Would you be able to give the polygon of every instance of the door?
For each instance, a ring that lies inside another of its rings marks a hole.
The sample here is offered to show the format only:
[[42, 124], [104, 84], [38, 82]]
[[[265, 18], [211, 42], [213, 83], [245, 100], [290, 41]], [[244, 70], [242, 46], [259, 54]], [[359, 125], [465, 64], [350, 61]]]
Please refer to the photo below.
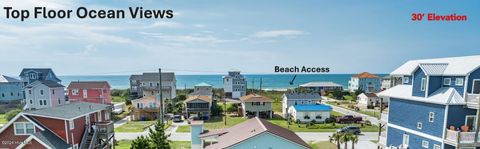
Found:
[[467, 115], [465, 119], [465, 125], [469, 126], [470, 130], [475, 131], [476, 125], [476, 116], [474, 115]]
[[472, 93], [475, 94], [480, 94], [480, 80], [477, 79], [473, 81], [473, 88], [472, 91], [473, 89]]
[[403, 141], [402, 142], [403, 146], [408, 147], [409, 143], [409, 135], [407, 134], [403, 134]]

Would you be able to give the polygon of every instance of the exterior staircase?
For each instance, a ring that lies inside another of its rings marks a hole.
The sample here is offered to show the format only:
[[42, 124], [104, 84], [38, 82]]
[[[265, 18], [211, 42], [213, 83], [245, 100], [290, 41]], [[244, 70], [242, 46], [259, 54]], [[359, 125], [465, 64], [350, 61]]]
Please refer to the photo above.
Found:
[[97, 139], [97, 135], [98, 131], [95, 129], [94, 128], [93, 132], [89, 132], [90, 127], [86, 127], [84, 133], [83, 138], [82, 136], [82, 141], [80, 145], [79, 149], [92, 149], [96, 148]]

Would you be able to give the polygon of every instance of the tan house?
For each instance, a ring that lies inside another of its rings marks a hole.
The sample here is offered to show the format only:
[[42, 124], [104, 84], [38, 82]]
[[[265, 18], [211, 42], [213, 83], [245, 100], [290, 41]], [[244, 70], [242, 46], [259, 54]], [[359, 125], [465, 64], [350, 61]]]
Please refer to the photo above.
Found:
[[202, 119], [209, 119], [210, 115], [210, 111], [212, 104], [212, 97], [207, 95], [191, 95], [185, 101], [184, 100], [186, 109], [187, 117], [194, 116], [192, 115], [197, 116]]
[[132, 120], [150, 120], [157, 119], [159, 112], [160, 102], [158, 101], [157, 100], [155, 96], [144, 96], [144, 97], [134, 100], [132, 100]]
[[242, 106], [242, 114], [246, 117], [250, 117], [254, 116], [255, 117], [268, 118], [272, 118], [273, 113], [272, 108], [272, 100], [266, 97], [259, 95], [255, 94], [251, 94], [249, 95], [240, 97], [240, 99]]

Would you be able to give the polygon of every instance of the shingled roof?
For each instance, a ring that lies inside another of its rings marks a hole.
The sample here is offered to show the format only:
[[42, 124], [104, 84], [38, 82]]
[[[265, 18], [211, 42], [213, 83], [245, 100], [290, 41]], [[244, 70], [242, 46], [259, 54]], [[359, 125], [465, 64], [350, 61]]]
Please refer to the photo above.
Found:
[[50, 88], [64, 87], [64, 86], [56, 82], [48, 80], [38, 80], [26, 86], [27, 88], [35, 86], [39, 84], [42, 84]]
[[90, 113], [97, 112], [101, 110], [107, 109], [109, 105], [92, 103], [88, 102], [71, 102], [73, 103], [58, 106], [49, 108], [34, 110], [27, 110], [22, 112], [27, 115], [40, 116], [47, 116], [56, 118], [61, 119], [70, 119]]
[[72, 81], [67, 88], [70, 89], [74, 89], [72, 88], [79, 89], [84, 89], [101, 88], [110, 87], [109, 83], [106, 81]]
[[0, 75], [0, 83], [4, 83], [17, 82], [22, 82], [20, 80], [10, 77], [4, 75]]
[[352, 77], [361, 78], [380, 78], [380, 77], [370, 73], [366, 72], [362, 72], [362, 73], [355, 75]]
[[202, 95], [190, 95], [185, 101], [185, 103], [188, 102], [195, 100], [198, 100], [196, 99], [201, 100], [206, 102], [210, 102], [208, 103], [212, 102], [212, 98], [210, 96]]
[[255, 117], [244, 122], [227, 129], [216, 131], [209, 132], [199, 135], [200, 138], [204, 137], [208, 137], [214, 135], [218, 135], [218, 143], [206, 146], [206, 149], [211, 149], [226, 148], [231, 147], [244, 141], [246, 141], [264, 133], [269, 133], [273, 135], [277, 136], [292, 142], [293, 143], [303, 146], [306, 148], [312, 148], [297, 135], [294, 132], [279, 126], [273, 124], [265, 120]]

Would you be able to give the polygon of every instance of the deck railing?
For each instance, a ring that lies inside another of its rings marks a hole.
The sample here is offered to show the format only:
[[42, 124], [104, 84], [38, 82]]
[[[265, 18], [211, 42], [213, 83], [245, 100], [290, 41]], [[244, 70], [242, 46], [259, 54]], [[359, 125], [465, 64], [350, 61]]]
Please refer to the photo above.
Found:
[[480, 108], [480, 94], [467, 94], [467, 97], [465, 98], [466, 102], [469, 107], [473, 107]]
[[114, 126], [113, 124], [115, 123], [111, 122], [103, 122], [101, 123], [97, 123], [98, 128], [98, 132], [101, 134], [112, 134], [114, 131]]
[[475, 137], [475, 132], [463, 132], [451, 130], [446, 130], [446, 134], [445, 139], [451, 141], [455, 142], [456, 143], [474, 143]]

